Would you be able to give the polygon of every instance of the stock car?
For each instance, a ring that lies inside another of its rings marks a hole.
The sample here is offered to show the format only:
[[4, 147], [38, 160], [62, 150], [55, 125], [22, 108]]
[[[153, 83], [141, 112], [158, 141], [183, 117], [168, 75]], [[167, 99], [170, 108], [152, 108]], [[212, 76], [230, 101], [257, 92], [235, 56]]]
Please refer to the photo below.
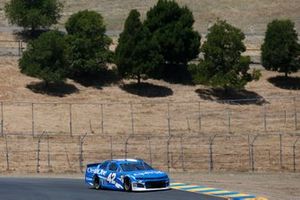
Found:
[[107, 160], [101, 163], [88, 164], [86, 169], [85, 176], [85, 182], [90, 186], [96, 189], [105, 189], [129, 191], [144, 191], [165, 190], [169, 189], [170, 181], [168, 175], [164, 172], [157, 170], [153, 169], [152, 167], [142, 160], [136, 159], [116, 159], [112, 160]]

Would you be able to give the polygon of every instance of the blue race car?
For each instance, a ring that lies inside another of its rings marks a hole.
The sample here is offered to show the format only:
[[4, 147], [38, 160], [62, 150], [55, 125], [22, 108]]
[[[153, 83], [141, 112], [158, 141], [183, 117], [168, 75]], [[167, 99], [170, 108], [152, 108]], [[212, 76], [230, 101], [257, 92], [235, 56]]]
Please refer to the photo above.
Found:
[[101, 163], [89, 164], [88, 163], [85, 175], [85, 182], [96, 189], [108, 189], [130, 191], [142, 191], [165, 190], [169, 188], [170, 181], [168, 176], [165, 172], [159, 171], [154, 169], [142, 160], [134, 159], [116, 159], [114, 160], [108, 160]]

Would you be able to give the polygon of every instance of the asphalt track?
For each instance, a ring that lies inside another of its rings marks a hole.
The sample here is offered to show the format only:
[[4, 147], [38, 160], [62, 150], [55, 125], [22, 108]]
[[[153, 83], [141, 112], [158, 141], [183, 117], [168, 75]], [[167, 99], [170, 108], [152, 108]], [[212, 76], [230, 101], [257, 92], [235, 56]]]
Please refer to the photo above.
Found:
[[85, 184], [83, 180], [75, 179], [65, 179], [43, 178], [12, 178], [9, 177], [5, 178], [0, 178], [0, 200], [15, 200], [19, 199], [24, 200], [83, 200], [91, 199], [104, 200], [133, 200], [137, 199], [146, 200], [219, 200], [219, 198], [210, 197], [195, 193], [181, 191], [177, 190], [159, 191], [154, 192], [130, 193], [119, 191], [100, 190], [98, 191], [90, 188]]

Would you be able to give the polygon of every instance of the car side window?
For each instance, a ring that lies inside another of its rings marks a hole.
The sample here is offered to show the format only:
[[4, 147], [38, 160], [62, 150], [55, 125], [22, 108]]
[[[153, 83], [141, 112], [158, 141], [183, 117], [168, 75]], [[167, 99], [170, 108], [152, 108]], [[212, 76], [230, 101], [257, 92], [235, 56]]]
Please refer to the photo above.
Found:
[[108, 162], [104, 162], [100, 167], [100, 169], [106, 170], [107, 168]]
[[111, 163], [109, 166], [109, 170], [112, 171], [117, 171], [118, 167], [116, 163]]

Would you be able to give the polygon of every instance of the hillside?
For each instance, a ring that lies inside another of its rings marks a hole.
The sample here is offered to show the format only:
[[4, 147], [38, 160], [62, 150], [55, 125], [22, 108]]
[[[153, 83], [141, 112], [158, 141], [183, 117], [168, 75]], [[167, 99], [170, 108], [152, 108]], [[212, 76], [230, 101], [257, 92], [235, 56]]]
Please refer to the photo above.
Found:
[[[297, 29], [300, 30], [300, 18], [299, 14], [300, 10], [300, 4], [299, 0], [291, 0], [287, 1], [281, 0], [219, 0], [176, 0], [182, 5], [186, 5], [193, 11], [196, 22], [194, 27], [201, 32], [206, 32], [209, 25], [218, 18], [225, 19], [231, 23], [243, 29], [245, 32], [250, 33], [262, 34], [266, 28], [266, 24], [275, 18], [291, 18], [296, 24]], [[109, 31], [113, 34], [117, 34], [123, 27], [123, 23], [129, 12], [129, 10], [134, 8], [139, 10], [144, 16], [147, 11], [151, 7], [158, 1], [154, 0], [149, 0], [145, 1], [137, 0], [75, 0], [64, 0], [64, 12], [61, 24], [74, 12], [85, 9], [95, 10], [101, 13], [104, 17]], [[9, 0], [0, 0], [0, 27], [7, 26], [7, 23], [4, 17], [3, 5]]]

